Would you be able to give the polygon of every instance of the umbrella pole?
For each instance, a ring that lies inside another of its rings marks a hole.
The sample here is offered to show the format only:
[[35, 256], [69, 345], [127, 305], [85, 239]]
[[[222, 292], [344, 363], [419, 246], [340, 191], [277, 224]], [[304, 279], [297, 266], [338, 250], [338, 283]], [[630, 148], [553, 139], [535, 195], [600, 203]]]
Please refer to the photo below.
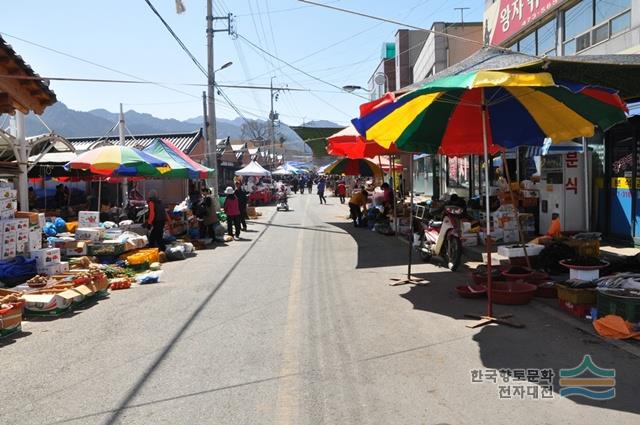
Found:
[[[411, 275], [412, 267], [413, 243], [413, 230], [414, 226], [413, 205], [414, 200], [413, 187], [413, 178], [412, 183], [410, 195], [410, 223], [408, 257], [408, 266], [406, 278], [392, 278], [389, 284], [391, 286], [396, 286], [409, 284], [418, 285], [424, 285], [429, 282], [425, 280]], [[411, 157], [411, 161], [409, 163], [409, 174], [413, 176], [413, 157]]]
[[[393, 196], [392, 198], [393, 202], [394, 229], [397, 236], [398, 232], [397, 208], [397, 195], [395, 189], [395, 167], [390, 168], [391, 183], [391, 189]], [[393, 155], [389, 155], [389, 164], [395, 165], [395, 159]]]
[[102, 183], [102, 179], [100, 176], [99, 180], [98, 189], [98, 211], [100, 214], [101, 210], [101, 195]]
[[521, 216], [516, 205], [516, 204], [511, 186], [511, 181], [509, 169], [508, 164], [506, 158], [505, 150], [503, 148], [502, 155], [502, 160], [506, 178], [508, 183], [511, 202], [515, 209], [517, 222], [518, 232], [519, 241], [523, 248], [524, 254], [526, 261], [527, 267], [531, 270], [531, 262], [527, 252], [527, 249], [521, 224], [521, 217], [526, 218], [530, 216], [528, 214], [524, 214]]
[[475, 328], [487, 325], [492, 323], [503, 324], [513, 327], [520, 328], [524, 326], [507, 320], [513, 316], [509, 315], [498, 317], [493, 317], [493, 306], [492, 291], [493, 287], [492, 270], [492, 249], [491, 247], [492, 239], [490, 235], [490, 209], [489, 176], [489, 159], [486, 120], [486, 109], [484, 89], [481, 89], [481, 113], [483, 136], [484, 159], [485, 165], [485, 196], [486, 232], [485, 236], [487, 256], [487, 311], [486, 315], [465, 314], [465, 317], [477, 319], [477, 322], [466, 326], [470, 328]]

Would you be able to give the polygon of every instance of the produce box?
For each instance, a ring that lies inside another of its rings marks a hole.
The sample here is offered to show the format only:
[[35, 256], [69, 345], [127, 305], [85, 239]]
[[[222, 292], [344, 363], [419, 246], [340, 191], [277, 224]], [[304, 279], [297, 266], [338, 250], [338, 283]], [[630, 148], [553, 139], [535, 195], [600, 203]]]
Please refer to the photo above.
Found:
[[1, 190], [0, 188], [0, 199], [16, 199], [17, 197], [17, 190], [13, 189], [6, 188], [2, 188]]
[[148, 240], [146, 236], [139, 236], [135, 237], [130, 237], [125, 243], [125, 250], [128, 251], [139, 249], [146, 247], [148, 244]]
[[0, 304], [5, 304], [9, 306], [8, 308], [4, 308], [0, 307], [0, 338], [8, 336], [21, 330], [22, 317], [24, 305], [24, 301], [17, 299], [22, 295], [15, 291], [0, 289], [0, 300], [11, 295], [12, 302], [0, 302]]
[[61, 258], [61, 252], [59, 248], [43, 248], [45, 249], [32, 250], [29, 254], [30, 258], [36, 260], [36, 264], [38, 268], [44, 267], [47, 264], [56, 264], [60, 262]]
[[[524, 257], [524, 250], [521, 245], [503, 245], [498, 247], [497, 252], [501, 255], [511, 258], [516, 257]], [[543, 245], [534, 244], [526, 244], [527, 254], [529, 256], [536, 256], [544, 249]]]
[[75, 241], [70, 241], [65, 244], [65, 252], [66, 256], [70, 257], [77, 256], [85, 256], [89, 254], [89, 246], [91, 245], [91, 241], [83, 240], [77, 240]]
[[12, 211], [14, 215], [17, 205], [15, 199], [1, 199], [0, 202], [0, 211]]
[[604, 292], [598, 292], [597, 299], [597, 308], [599, 317], [603, 317], [610, 314], [617, 315], [632, 323], [640, 322], [640, 297], [627, 296], [623, 295], [617, 295], [612, 293], [608, 293], [603, 291]]
[[100, 212], [96, 211], [79, 211], [78, 216], [78, 228], [88, 228], [99, 227], [100, 222], [99, 217]]
[[15, 211], [11, 210], [0, 210], [0, 219], [3, 220], [13, 219], [15, 214]]
[[152, 264], [150, 263], [159, 262], [159, 248], [147, 248], [145, 249], [141, 249], [126, 253], [120, 256], [120, 259], [126, 261], [131, 265], [139, 265], [145, 263]]
[[15, 243], [12, 245], [5, 245], [1, 247], [1, 256], [2, 260], [6, 260], [11, 259], [17, 256], [17, 244]]
[[22, 296], [25, 301], [24, 312], [26, 316], [58, 316], [66, 312], [72, 304], [73, 300], [81, 296], [78, 292], [69, 289], [61, 292], [53, 293], [41, 293], [37, 291], [33, 293], [27, 293]]
[[44, 226], [40, 226], [40, 213], [33, 212], [29, 212], [19, 211], [15, 213], [15, 217], [18, 218], [23, 219], [27, 219], [30, 226], [37, 226], [42, 227]]
[[557, 289], [558, 297], [560, 300], [569, 302], [573, 304], [588, 304], [592, 305], [596, 303], [596, 298], [597, 294], [594, 289], [582, 289], [570, 288], [564, 285], [559, 284], [556, 285]]
[[575, 304], [569, 301], [559, 299], [559, 307], [564, 311], [576, 317], [580, 318], [584, 318], [591, 313], [590, 311], [594, 304]]
[[90, 254], [94, 256], [114, 256], [122, 254], [125, 250], [125, 244], [123, 243], [112, 241], [105, 241], [101, 243], [97, 243], [90, 245], [88, 249]]
[[17, 226], [16, 228], [17, 223], [12, 219], [7, 219], [9, 220], [3, 220], [0, 222], [2, 230], [2, 234], [7, 233], [17, 232]]
[[89, 240], [93, 242], [98, 242], [103, 239], [105, 233], [105, 229], [97, 227], [91, 228], [80, 227], [76, 229], [75, 236], [76, 240]]

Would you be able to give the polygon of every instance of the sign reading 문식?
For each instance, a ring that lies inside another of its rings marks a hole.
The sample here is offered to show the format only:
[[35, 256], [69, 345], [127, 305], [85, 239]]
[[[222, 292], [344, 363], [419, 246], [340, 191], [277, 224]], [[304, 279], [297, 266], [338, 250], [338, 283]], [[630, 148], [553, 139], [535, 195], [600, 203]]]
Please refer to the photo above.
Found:
[[561, 4], [566, 2], [566, 0], [496, 0], [485, 12], [484, 32], [485, 36], [485, 43], [495, 45], [499, 45], [503, 42], [519, 32], [533, 23]]

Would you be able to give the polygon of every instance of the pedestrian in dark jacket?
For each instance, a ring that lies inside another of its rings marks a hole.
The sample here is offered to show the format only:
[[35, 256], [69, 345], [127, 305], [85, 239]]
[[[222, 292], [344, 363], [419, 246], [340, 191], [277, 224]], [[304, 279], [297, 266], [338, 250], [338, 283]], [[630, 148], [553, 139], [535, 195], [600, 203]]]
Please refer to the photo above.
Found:
[[[229, 236], [234, 236], [234, 240], [239, 240], [241, 231], [240, 227], [241, 217], [239, 202], [237, 197], [233, 188], [229, 186], [225, 189], [225, 193], [226, 197], [224, 205], [224, 209], [227, 216], [227, 228]], [[235, 236], [234, 234], [233, 229], [235, 226]]]
[[246, 219], [248, 218], [247, 211], [248, 196], [246, 191], [242, 187], [241, 182], [236, 182], [235, 194], [238, 199], [240, 211], [240, 220], [241, 226], [243, 231], [247, 231], [247, 226]]
[[165, 225], [172, 222], [165, 208], [163, 203], [158, 197], [157, 191], [151, 189], [148, 203], [149, 209], [149, 213], [147, 221], [147, 225], [150, 227], [149, 242], [150, 247], [157, 247], [163, 253], [166, 249], [163, 236]]
[[317, 194], [319, 195], [320, 203], [321, 204], [326, 204], [326, 199], [324, 195], [326, 184], [325, 180], [326, 179], [322, 178], [318, 181], [317, 186]]

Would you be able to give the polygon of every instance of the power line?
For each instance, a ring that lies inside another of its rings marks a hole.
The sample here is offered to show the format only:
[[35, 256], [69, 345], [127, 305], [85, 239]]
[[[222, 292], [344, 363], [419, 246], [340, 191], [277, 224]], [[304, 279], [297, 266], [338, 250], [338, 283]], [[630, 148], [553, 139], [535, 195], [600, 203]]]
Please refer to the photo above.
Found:
[[[238, 33], [238, 37], [245, 41], [255, 49], [256, 49], [284, 64], [297, 71], [317, 81], [335, 88], [342, 91], [342, 88], [330, 82], [326, 81], [311, 74], [299, 68], [263, 49], [252, 42], [242, 35]], [[350, 94], [368, 100], [366, 97], [353, 93]]]
[[208, 74], [206, 70], [200, 63], [178, 36], [171, 27], [160, 14], [150, 1], [151, 0], [144, 0], [152, 11], [158, 18], [183, 50], [206, 77], [208, 77]]
[[150, 81], [141, 77], [104, 65], [56, 49], [31, 41], [24, 39], [20, 37], [3, 32], [0, 33], [4, 36], [18, 40], [22, 42], [48, 51], [85, 63], [122, 75], [144, 82], [156, 85], [159, 87], [179, 93], [190, 97], [199, 98], [199, 96], [173, 88], [164, 85], [160, 83]]
[[[356, 11], [320, 3], [309, 0], [297, 0], [300, 2], [330, 9], [345, 13], [351, 14], [393, 24], [407, 27], [412, 29], [429, 32], [433, 34], [455, 39], [469, 43], [477, 44], [484, 46], [484, 42], [479, 41], [452, 34], [445, 33], [438, 31], [405, 23], [398, 21], [368, 14]], [[504, 50], [510, 50], [497, 46], [491, 46]]]

